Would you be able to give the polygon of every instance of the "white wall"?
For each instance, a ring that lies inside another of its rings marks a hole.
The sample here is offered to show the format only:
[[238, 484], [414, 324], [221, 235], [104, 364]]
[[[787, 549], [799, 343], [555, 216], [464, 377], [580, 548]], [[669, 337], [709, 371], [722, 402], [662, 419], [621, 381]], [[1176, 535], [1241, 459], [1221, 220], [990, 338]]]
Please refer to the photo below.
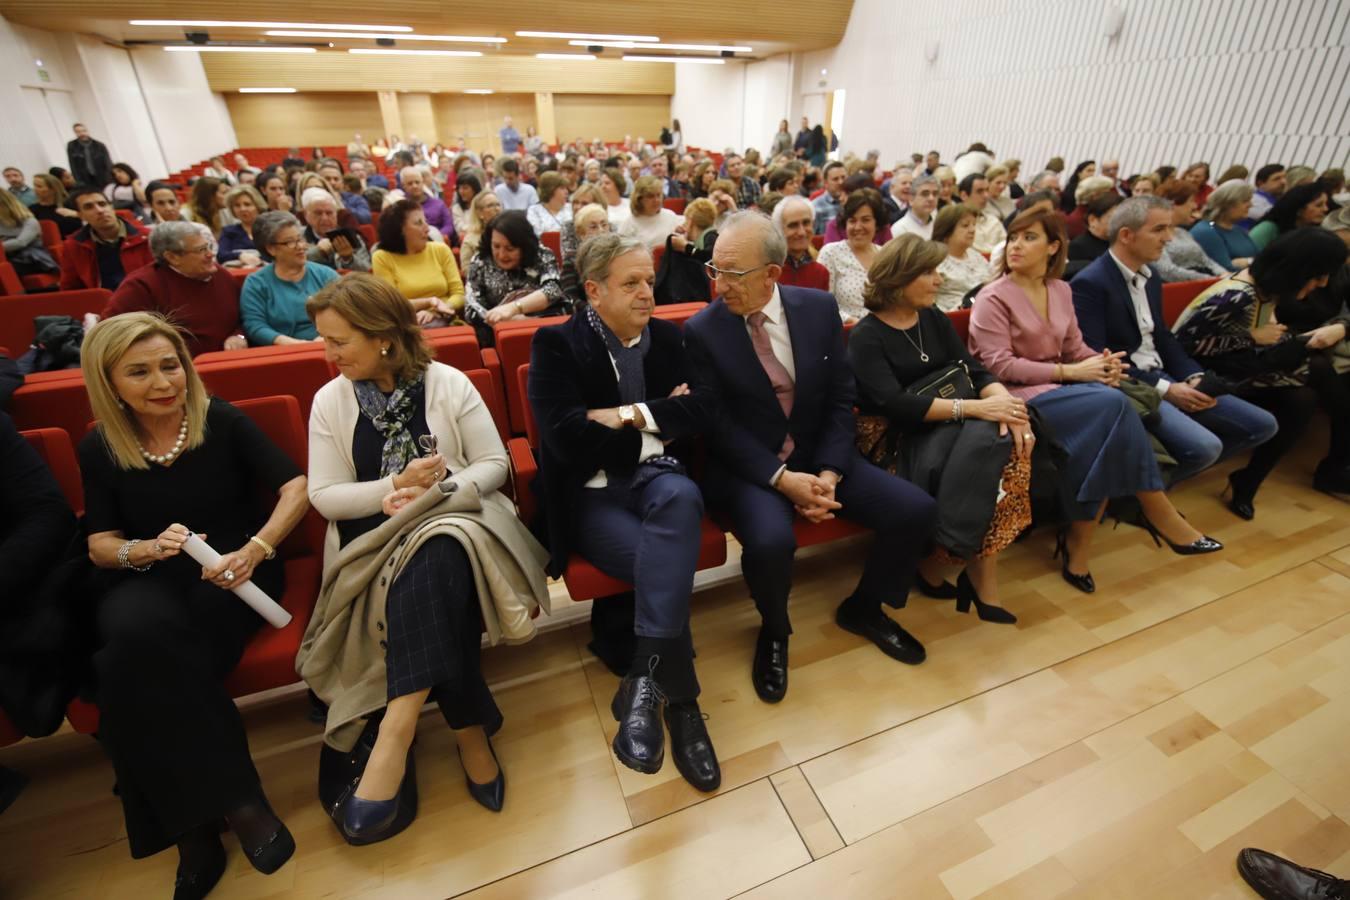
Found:
[[[107, 144], [115, 161], [126, 161], [148, 182], [236, 146], [232, 124], [222, 97], [210, 91], [199, 57], [193, 54], [173, 54], [147, 48], [132, 53], [87, 35], [47, 32], [12, 24], [0, 17], [0, 158], [0, 165], [17, 165], [29, 175], [56, 165], [67, 166], [63, 145], [73, 137], [71, 127], [77, 119], [87, 125], [92, 135]], [[47, 80], [41, 79], [36, 62], [40, 58]]]
[[671, 116], [681, 122], [685, 144], [720, 152], [730, 145], [744, 149], [743, 132], [744, 89], [746, 64], [730, 62], [724, 65], [675, 64], [675, 91], [671, 101]]
[[745, 65], [742, 138], [738, 148], [754, 147], [766, 154], [782, 119], [789, 118], [789, 131], [795, 136], [797, 127], [789, 116], [793, 87], [791, 78], [792, 62], [788, 55], [781, 55]]
[[130, 54], [162, 154], [170, 172], [181, 170], [237, 146], [234, 130], [222, 97], [211, 91], [198, 55], [186, 53], [169, 53], [157, 48], [135, 48]]
[[[1342, 166], [1350, 155], [1350, 106], [1346, 93], [1350, 70], [1350, 0], [1115, 0], [1125, 13], [1123, 31], [1114, 39], [1103, 35], [1102, 16], [1108, 4], [1099, 0], [947, 0], [943, 3], [919, 3], [912, 0], [856, 0], [843, 41], [833, 50], [798, 55], [798, 91], [820, 91], [820, 68], [828, 68], [827, 89], [845, 88], [848, 96], [840, 149], [861, 153], [876, 147], [887, 165], [899, 157], [936, 148], [949, 160], [973, 141], [984, 141], [1001, 157], [1021, 157], [1027, 176], [1053, 155], [1062, 155], [1071, 166], [1080, 159], [1119, 157], [1124, 173], [1207, 159], [1216, 171], [1236, 162], [1254, 168], [1269, 161]], [[936, 61], [925, 60], [925, 43], [938, 43]]]

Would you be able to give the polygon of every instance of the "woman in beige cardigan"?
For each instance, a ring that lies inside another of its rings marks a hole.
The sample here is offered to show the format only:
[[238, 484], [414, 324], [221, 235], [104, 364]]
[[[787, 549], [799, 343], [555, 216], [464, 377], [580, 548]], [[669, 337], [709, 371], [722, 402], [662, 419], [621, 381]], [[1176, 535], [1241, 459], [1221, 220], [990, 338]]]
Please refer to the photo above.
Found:
[[[490, 414], [469, 380], [459, 371], [432, 360], [407, 302], [391, 286], [372, 276], [355, 274], [331, 284], [308, 301], [307, 309], [340, 375], [317, 393], [310, 421], [310, 494], [313, 506], [331, 522], [325, 549], [325, 585], [298, 661], [300, 672], [329, 707], [328, 744], [321, 762], [320, 789], [326, 806], [348, 842], [361, 845], [389, 838], [409, 825], [417, 810], [412, 744], [420, 711], [428, 698], [435, 699], [456, 736], [469, 791], [480, 804], [499, 812], [504, 798], [504, 778], [489, 739], [503, 721], [480, 670], [480, 594], [488, 592], [500, 612], [503, 594], [536, 599], [543, 594], [542, 551], [520, 524], [510, 501], [497, 492], [507, 478], [507, 457]], [[443, 515], [466, 509], [492, 533], [489, 541], [437, 527]], [[524, 605], [495, 625], [511, 640], [533, 632]], [[342, 729], [358, 715], [369, 723], [354, 753], [342, 760]], [[499, 575], [503, 556], [526, 576], [503, 590]], [[371, 565], [365, 546], [382, 555]]]

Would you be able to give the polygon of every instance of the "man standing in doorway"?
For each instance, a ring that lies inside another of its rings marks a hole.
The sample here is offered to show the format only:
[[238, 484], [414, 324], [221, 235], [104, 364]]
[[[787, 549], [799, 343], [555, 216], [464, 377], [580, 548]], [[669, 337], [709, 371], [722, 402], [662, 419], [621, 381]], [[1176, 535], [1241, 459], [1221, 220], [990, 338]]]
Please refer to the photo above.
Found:
[[113, 181], [111, 156], [107, 148], [102, 142], [92, 139], [86, 126], [81, 123], [74, 123], [73, 130], [76, 137], [67, 144], [68, 161], [70, 170], [77, 183], [102, 187]]
[[518, 152], [522, 139], [520, 134], [513, 126], [511, 116], [504, 116], [503, 125], [499, 132], [503, 155], [514, 155]]

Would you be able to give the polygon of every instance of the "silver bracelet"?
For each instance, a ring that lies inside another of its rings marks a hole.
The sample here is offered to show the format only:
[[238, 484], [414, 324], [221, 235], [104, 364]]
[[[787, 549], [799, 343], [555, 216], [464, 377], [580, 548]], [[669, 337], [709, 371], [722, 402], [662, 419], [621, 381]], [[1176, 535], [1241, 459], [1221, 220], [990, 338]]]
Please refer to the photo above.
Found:
[[117, 561], [121, 569], [139, 572], [145, 572], [150, 570], [151, 565], [140, 567], [136, 566], [130, 562], [130, 553], [133, 547], [141, 542], [139, 539], [131, 539], [122, 544], [117, 553]]
[[951, 421], [958, 422], [963, 421], [964, 415], [962, 407], [963, 401], [962, 399], [957, 399], [953, 401], [951, 417]]

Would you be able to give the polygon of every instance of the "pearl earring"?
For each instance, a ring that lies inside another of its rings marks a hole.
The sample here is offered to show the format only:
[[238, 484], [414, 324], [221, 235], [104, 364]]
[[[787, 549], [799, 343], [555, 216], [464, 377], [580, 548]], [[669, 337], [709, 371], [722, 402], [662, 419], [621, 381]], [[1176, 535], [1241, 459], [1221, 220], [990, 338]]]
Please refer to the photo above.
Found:
[[380, 354], [383, 358], [388, 356], [389, 349], [387, 346], [381, 348]]

